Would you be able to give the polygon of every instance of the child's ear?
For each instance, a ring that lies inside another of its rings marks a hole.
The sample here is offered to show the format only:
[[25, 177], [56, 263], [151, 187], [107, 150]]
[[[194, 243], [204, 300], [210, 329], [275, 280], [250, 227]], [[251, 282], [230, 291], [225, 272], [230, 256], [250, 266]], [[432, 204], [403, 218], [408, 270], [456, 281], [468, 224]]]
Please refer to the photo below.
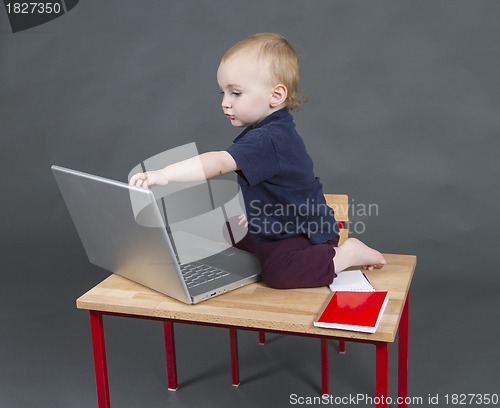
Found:
[[288, 92], [286, 86], [282, 84], [277, 84], [272, 90], [272, 91], [270, 99], [270, 108], [274, 108], [282, 104], [286, 101]]

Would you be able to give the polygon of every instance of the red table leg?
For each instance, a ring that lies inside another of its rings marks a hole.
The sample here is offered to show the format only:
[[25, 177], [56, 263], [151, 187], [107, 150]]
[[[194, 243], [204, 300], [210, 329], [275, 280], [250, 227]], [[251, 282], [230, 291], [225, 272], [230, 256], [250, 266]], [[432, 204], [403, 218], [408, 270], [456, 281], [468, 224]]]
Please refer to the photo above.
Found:
[[174, 328], [172, 321], [164, 321], [164, 335], [166, 351], [167, 376], [168, 386], [168, 390], [172, 391], [176, 391], [178, 388], [176, 361], [175, 349]]
[[403, 310], [399, 326], [398, 339], [398, 396], [401, 402], [398, 406], [400, 408], [407, 408], [406, 398], [408, 395], [408, 353], [409, 331], [409, 293], [408, 293]]
[[339, 353], [344, 354], [346, 353], [346, 345], [344, 340], [339, 340]]
[[230, 341], [231, 359], [232, 381], [232, 386], [239, 386], [240, 382], [239, 377], [238, 351], [237, 333], [237, 329], [229, 329], [230, 335]]
[[324, 395], [329, 394], [329, 372], [328, 349], [328, 339], [324, 338], [321, 338], [321, 357], [322, 379], [322, 394]]
[[378, 402], [376, 405], [376, 408], [387, 408], [388, 386], [388, 343], [376, 343], [376, 395]]
[[259, 331], [259, 345], [264, 345], [265, 343], [265, 332], [263, 331]]
[[92, 343], [94, 358], [94, 362], [96, 382], [98, 405], [99, 408], [110, 408], [110, 400], [108, 378], [106, 356], [104, 334], [102, 315], [101, 313], [90, 311], [90, 319]]

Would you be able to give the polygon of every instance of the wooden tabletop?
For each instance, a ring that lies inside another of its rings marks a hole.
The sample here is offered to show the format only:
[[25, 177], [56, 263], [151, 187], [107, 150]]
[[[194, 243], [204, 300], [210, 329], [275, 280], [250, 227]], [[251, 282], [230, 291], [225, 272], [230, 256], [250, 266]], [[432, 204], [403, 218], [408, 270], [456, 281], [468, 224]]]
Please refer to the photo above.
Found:
[[312, 323], [331, 292], [328, 287], [280, 290], [267, 287], [264, 283], [258, 282], [195, 305], [188, 305], [114, 274], [108, 277], [77, 300], [77, 308], [82, 309], [147, 317], [172, 319], [183, 321], [225, 325], [246, 328], [265, 329], [302, 334], [325, 335], [341, 338], [389, 342], [394, 341], [405, 300], [409, 290], [416, 263], [416, 257], [412, 255], [402, 255], [384, 254], [388, 264], [381, 270], [366, 271], [366, 274], [375, 290], [389, 290], [389, 302], [376, 333], [372, 334], [339, 330], [315, 328]]

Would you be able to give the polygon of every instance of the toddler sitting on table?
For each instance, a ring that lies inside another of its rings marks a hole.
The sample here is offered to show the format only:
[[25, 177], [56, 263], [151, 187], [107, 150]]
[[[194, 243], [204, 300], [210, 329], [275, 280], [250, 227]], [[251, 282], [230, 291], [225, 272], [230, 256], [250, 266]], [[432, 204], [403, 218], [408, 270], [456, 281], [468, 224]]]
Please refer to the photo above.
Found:
[[386, 262], [382, 254], [354, 238], [349, 238], [339, 247], [338, 226], [332, 209], [327, 206], [319, 179], [313, 173], [313, 164], [302, 139], [297, 132], [291, 113], [300, 107], [303, 99], [298, 91], [299, 67], [297, 54], [289, 42], [281, 36], [273, 33], [257, 33], [239, 42], [225, 53], [218, 68], [217, 77], [222, 96], [222, 111], [233, 126], [246, 128], [226, 150], [209, 152], [168, 166], [162, 169], [135, 174], [128, 183], [147, 188], [172, 182], [203, 180], [233, 171], [237, 173], [245, 204], [247, 214], [240, 216], [236, 223], [242, 228], [248, 228], [248, 234], [235, 246], [256, 254], [261, 264], [263, 281], [275, 288], [315, 287], [331, 284], [336, 273], [352, 266], [382, 268]]

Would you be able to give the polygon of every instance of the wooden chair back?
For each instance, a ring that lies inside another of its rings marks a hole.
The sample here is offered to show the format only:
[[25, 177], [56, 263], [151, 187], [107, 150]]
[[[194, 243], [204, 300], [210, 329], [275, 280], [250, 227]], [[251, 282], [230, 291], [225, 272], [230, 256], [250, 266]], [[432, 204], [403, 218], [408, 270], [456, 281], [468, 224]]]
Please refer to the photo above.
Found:
[[332, 194], [324, 194], [326, 201], [327, 205], [333, 209], [335, 213], [335, 218], [338, 223], [340, 231], [339, 232], [339, 246], [347, 239], [348, 235], [347, 223], [349, 219], [348, 216], [348, 195]]

